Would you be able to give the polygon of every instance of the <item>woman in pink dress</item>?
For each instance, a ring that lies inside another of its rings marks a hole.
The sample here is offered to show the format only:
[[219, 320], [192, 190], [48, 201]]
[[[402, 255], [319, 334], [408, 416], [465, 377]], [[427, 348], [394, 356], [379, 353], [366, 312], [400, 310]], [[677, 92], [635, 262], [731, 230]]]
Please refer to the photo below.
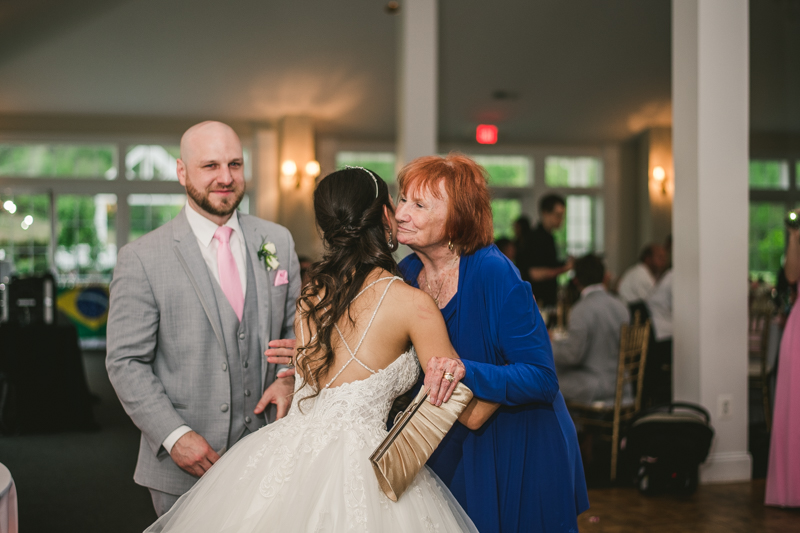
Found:
[[[800, 507], [800, 305], [796, 301], [788, 317], [781, 342], [777, 379], [765, 500], [765, 505], [784, 507]], [[796, 283], [800, 277], [800, 230], [790, 228], [784, 269], [789, 284]]]

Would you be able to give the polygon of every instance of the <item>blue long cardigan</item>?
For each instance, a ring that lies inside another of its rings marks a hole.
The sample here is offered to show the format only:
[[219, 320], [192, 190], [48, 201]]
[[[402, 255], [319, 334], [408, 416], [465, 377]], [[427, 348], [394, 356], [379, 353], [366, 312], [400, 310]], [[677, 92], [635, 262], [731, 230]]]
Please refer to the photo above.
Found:
[[[501, 407], [481, 429], [472, 432], [458, 422], [427, 463], [448, 486], [481, 532], [577, 532], [577, 515], [588, 508], [588, 497], [575, 428], [559, 390], [548, 333], [533, 299], [530, 284], [521, 280], [518, 269], [492, 244], [460, 259], [458, 293], [442, 311], [452, 343], [467, 368], [464, 382], [478, 397], [500, 403]], [[415, 286], [423, 264], [415, 253], [400, 262], [400, 269], [407, 281]]]

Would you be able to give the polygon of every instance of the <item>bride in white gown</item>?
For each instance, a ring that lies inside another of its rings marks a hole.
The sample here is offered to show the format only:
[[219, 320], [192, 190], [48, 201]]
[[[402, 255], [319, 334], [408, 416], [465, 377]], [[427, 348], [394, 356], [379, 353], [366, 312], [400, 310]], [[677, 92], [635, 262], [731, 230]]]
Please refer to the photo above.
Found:
[[[326, 248], [323, 260], [312, 267], [312, 281], [299, 300], [295, 328], [299, 341], [295, 392], [289, 414], [237, 443], [163, 516], [147, 532], [235, 533], [262, 532], [449, 532], [478, 531], [444, 484], [425, 466], [397, 502], [390, 501], [380, 489], [368, 457], [387, 434], [386, 420], [394, 400], [414, 386], [422, 366], [429, 369], [424, 381], [435, 403], [446, 401], [464, 371], [449, 341], [442, 315], [429, 296], [403, 283], [391, 256], [396, 228], [391, 200], [385, 183], [366, 169], [346, 168], [323, 178], [314, 194], [315, 212]], [[459, 420], [475, 429], [492, 413], [491, 405], [475, 399]]]

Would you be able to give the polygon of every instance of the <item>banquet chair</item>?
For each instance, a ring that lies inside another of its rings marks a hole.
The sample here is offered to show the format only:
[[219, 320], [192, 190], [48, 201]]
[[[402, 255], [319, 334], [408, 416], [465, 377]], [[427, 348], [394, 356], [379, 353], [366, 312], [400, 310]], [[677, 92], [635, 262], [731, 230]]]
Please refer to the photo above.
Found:
[[[568, 402], [567, 406], [576, 425], [586, 428], [595, 428], [602, 439], [611, 441], [611, 462], [610, 479], [615, 482], [617, 474], [617, 466], [621, 431], [625, 423], [629, 422], [640, 411], [647, 354], [649, 341], [650, 321], [641, 324], [637, 315], [632, 325], [625, 324], [621, 327], [619, 356], [615, 396], [613, 402], [596, 402], [590, 403]], [[629, 389], [633, 393], [631, 398], [625, 394]]]
[[758, 307], [754, 306], [750, 309], [748, 324], [748, 374], [749, 390], [760, 389], [766, 426], [768, 433], [771, 427], [770, 390], [770, 378], [772, 370], [769, 366], [768, 355], [768, 349], [770, 342], [771, 323], [773, 316], [772, 309], [768, 307]]

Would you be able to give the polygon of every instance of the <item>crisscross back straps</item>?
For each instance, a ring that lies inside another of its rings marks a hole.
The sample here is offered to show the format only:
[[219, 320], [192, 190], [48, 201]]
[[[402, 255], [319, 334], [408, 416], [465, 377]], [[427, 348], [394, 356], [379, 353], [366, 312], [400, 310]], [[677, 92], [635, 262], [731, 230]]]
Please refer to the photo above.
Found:
[[396, 276], [381, 278], [369, 284], [352, 299], [351, 304], [366, 291], [373, 286], [381, 281], [390, 280], [386, 286], [380, 299], [355, 349], [351, 349], [341, 332], [337, 324], [335, 326], [336, 330], [345, 347], [351, 356], [348, 360], [324, 388], [329, 388], [349, 365], [353, 361], [355, 361], [372, 374], [378, 373], [369, 367], [357, 358], [357, 354], [370, 328], [381, 305], [391, 285], [395, 280], [402, 279]]

